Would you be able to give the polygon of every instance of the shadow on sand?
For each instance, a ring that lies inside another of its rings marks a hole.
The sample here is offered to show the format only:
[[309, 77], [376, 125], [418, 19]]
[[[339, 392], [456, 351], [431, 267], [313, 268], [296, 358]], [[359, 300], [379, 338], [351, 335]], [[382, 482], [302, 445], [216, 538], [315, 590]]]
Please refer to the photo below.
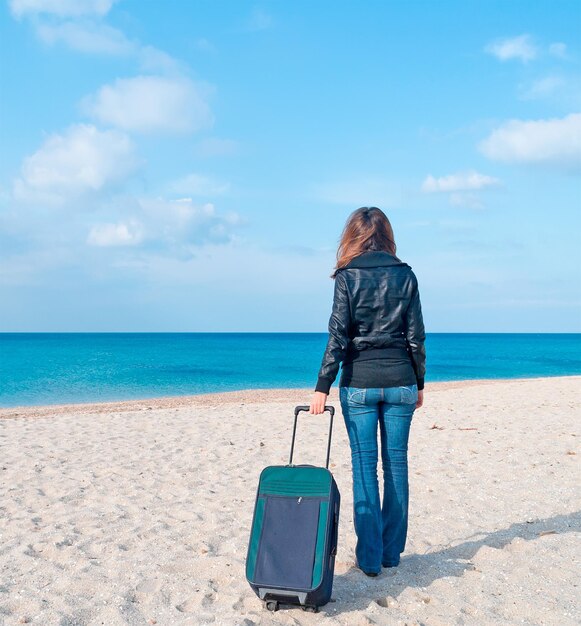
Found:
[[[460, 577], [467, 571], [476, 569], [470, 560], [484, 546], [501, 549], [518, 537], [529, 541], [537, 539], [543, 532], [554, 531], [558, 534], [569, 532], [581, 531], [581, 511], [568, 514], [512, 524], [507, 528], [488, 533], [477, 533], [478, 539], [467, 539], [461, 543], [421, 555], [417, 554], [402, 555], [396, 576], [385, 576], [386, 568], [377, 578], [368, 578], [354, 566], [349, 571], [334, 578], [332, 601], [318, 610], [321, 615], [335, 616], [345, 611], [351, 613], [355, 609], [365, 610], [372, 600], [383, 602], [388, 595], [396, 599], [407, 588], [425, 588], [438, 579], [451, 576]], [[352, 596], [353, 590], [352, 576], [354, 571], [367, 583], [358, 598]], [[287, 605], [281, 605], [283, 611], [291, 608]], [[343, 598], [351, 598], [348, 606]]]

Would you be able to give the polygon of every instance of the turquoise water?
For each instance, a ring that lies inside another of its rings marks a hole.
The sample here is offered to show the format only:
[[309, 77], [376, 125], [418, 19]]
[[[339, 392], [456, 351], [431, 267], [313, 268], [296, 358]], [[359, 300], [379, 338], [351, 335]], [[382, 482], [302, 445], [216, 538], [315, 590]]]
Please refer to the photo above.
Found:
[[[184, 395], [254, 388], [301, 387], [313, 389], [327, 339], [327, 333], [0, 333], [0, 407], [120, 400], [175, 395]], [[538, 377], [581, 374], [581, 334], [508, 334], [430, 333], [426, 340], [427, 363], [426, 382], [484, 378]]]

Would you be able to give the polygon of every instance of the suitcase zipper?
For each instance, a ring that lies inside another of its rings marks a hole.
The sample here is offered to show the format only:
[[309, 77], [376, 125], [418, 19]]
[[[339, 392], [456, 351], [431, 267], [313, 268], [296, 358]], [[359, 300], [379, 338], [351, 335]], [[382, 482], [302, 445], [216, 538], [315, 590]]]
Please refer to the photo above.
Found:
[[310, 499], [317, 499], [323, 501], [329, 501], [329, 496], [308, 495], [304, 495], [298, 496], [296, 493], [292, 494], [283, 494], [277, 493], [261, 492], [258, 496], [258, 498], [283, 498], [287, 499], [291, 498]]

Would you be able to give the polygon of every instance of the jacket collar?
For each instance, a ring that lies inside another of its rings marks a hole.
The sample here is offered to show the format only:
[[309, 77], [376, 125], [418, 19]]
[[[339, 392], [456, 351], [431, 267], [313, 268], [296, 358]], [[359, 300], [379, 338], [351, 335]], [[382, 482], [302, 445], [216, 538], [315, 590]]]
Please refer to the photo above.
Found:
[[396, 256], [384, 251], [366, 251], [352, 259], [344, 268], [360, 268], [388, 266], [407, 266], [408, 264], [402, 261]]

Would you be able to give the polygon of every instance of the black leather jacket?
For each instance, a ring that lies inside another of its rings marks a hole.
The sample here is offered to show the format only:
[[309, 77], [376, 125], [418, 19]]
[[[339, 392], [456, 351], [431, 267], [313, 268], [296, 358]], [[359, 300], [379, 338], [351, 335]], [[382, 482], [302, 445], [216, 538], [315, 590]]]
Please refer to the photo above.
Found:
[[425, 363], [425, 333], [417, 278], [409, 265], [385, 251], [367, 251], [352, 259], [345, 267], [338, 270], [335, 279], [333, 305], [328, 327], [329, 337], [318, 376], [316, 391], [328, 392], [337, 375], [340, 362], [346, 363], [358, 359], [397, 358], [407, 354], [416, 376], [418, 389], [424, 389]]

